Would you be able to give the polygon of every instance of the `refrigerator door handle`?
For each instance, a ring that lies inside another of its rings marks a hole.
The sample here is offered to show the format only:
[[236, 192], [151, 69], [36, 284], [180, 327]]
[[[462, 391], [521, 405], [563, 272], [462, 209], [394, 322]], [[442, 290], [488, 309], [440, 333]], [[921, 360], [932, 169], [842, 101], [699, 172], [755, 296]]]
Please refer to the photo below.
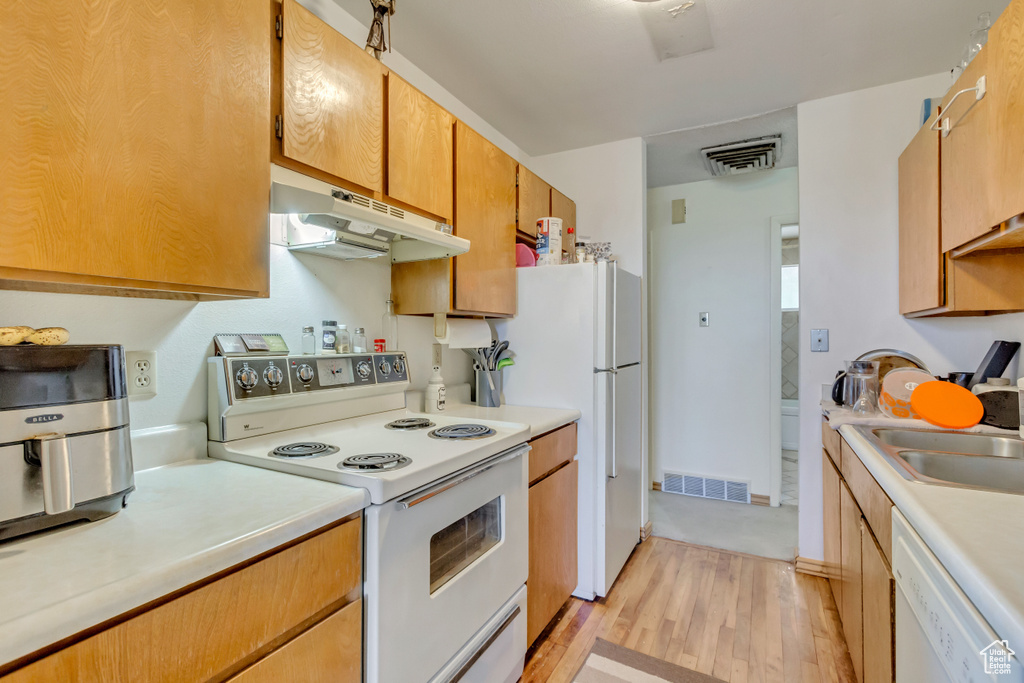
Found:
[[610, 406], [608, 419], [609, 423], [608, 451], [610, 458], [610, 463], [608, 467], [608, 478], [612, 479], [617, 478], [616, 429], [616, 393], [615, 388], [617, 370], [612, 370], [611, 373], [609, 387], [609, 398]]
[[618, 369], [616, 368], [603, 369], [595, 368], [594, 371], [595, 374], [608, 373], [614, 375], [618, 373]]

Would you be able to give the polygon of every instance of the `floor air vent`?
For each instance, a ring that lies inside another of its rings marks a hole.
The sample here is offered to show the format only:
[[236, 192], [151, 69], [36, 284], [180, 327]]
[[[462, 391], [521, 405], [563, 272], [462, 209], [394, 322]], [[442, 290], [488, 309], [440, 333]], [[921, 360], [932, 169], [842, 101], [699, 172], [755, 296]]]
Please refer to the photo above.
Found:
[[675, 473], [665, 472], [662, 484], [662, 491], [671, 493], [750, 504], [749, 484], [745, 482], [732, 481]]
[[707, 168], [713, 176], [727, 176], [774, 168], [781, 153], [781, 136], [773, 135], [730, 143], [701, 149], [701, 153]]

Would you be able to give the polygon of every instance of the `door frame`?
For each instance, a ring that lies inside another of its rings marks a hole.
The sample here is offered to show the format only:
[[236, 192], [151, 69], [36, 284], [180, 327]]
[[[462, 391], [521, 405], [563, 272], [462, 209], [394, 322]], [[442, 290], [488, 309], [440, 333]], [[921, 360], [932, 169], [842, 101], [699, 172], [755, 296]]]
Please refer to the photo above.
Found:
[[769, 488], [770, 506], [777, 507], [781, 502], [782, 453], [781, 420], [781, 373], [782, 363], [781, 359], [782, 345], [781, 341], [782, 323], [781, 289], [782, 245], [781, 232], [783, 226], [800, 223], [797, 213], [770, 217], [769, 261], [770, 265], [769, 310], [770, 324], [769, 363], [769, 425], [769, 439], [770, 467]]

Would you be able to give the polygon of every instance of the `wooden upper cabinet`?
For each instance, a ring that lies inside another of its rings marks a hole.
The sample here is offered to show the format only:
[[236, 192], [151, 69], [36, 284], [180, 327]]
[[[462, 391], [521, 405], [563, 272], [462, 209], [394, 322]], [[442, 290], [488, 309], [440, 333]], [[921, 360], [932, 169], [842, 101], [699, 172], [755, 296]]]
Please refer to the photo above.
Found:
[[525, 167], [519, 164], [518, 169], [517, 213], [518, 230], [525, 235], [535, 237], [537, 232], [536, 223], [539, 218], [551, 216], [551, 186]]
[[[576, 203], [556, 189], [551, 188], [551, 216], [561, 218], [563, 222], [562, 231], [562, 250], [569, 252], [571, 261], [574, 257], [575, 245], [569, 242], [575, 242], [576, 234]], [[572, 240], [570, 240], [570, 227], [572, 231]]]
[[387, 195], [393, 199], [451, 222], [453, 215], [453, 140], [455, 119], [451, 114], [392, 72], [387, 76], [388, 156]]
[[454, 278], [453, 309], [498, 316], [513, 316], [516, 312], [516, 295], [515, 222], [516, 198], [515, 185], [516, 163], [513, 159], [478, 133], [460, 122], [456, 127], [455, 234], [471, 241], [470, 251], [454, 258]]
[[283, 35], [281, 39], [281, 146], [280, 153], [284, 158], [314, 169], [373, 193], [383, 194], [384, 130], [384, 66], [294, 0], [284, 0], [282, 7]]
[[934, 116], [915, 136], [899, 158], [899, 291], [900, 313], [904, 315], [939, 307], [945, 305], [945, 282], [942, 251], [940, 247], [939, 164], [939, 133], [929, 129]]
[[0, 120], [0, 242], [0, 287], [198, 298], [266, 295], [268, 291], [268, 246], [270, 86], [271, 5], [232, 0], [185, 3], [173, 1], [81, 3], [76, 0], [6, 3], [0, 54], [0, 98], [9, 113]]

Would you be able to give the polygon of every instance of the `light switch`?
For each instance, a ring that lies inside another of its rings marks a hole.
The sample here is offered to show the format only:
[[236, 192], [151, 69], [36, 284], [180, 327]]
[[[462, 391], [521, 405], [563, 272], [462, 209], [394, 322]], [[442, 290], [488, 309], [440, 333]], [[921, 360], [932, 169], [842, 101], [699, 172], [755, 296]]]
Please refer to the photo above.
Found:
[[811, 341], [810, 350], [813, 352], [829, 352], [829, 329], [811, 329]]
[[709, 312], [701, 312], [699, 315], [699, 327], [709, 327]]

